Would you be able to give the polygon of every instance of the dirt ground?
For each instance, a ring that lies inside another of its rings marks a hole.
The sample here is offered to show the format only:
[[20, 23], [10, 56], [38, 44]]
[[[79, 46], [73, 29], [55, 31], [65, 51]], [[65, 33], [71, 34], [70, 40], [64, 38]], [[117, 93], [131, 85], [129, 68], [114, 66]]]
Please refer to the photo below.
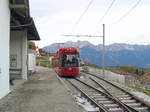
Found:
[[36, 74], [32, 75], [29, 79], [29, 80], [19, 87], [15, 89], [7, 96], [0, 100], [0, 112], [84, 112], [84, 110], [76, 104], [75, 100], [74, 99], [67, 90], [64, 86], [58, 79], [56, 76], [55, 72], [50, 69], [41, 67], [38, 67], [37, 70]]

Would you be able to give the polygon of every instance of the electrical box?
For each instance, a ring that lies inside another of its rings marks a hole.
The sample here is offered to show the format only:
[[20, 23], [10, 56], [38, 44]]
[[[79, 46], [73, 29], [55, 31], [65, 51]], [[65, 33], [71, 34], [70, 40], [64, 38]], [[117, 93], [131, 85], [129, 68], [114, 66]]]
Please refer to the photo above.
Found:
[[36, 62], [36, 58], [35, 54], [31, 53], [29, 54], [28, 55], [28, 70], [30, 73], [34, 73], [35, 72]]

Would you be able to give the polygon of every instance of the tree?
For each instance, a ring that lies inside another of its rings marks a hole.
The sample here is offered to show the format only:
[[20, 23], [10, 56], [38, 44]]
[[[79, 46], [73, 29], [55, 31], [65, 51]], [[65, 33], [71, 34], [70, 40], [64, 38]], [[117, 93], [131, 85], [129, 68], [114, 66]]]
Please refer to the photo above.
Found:
[[139, 73], [139, 70], [137, 68], [135, 72], [138, 76]]
[[144, 75], [144, 70], [142, 69], [141, 75]]
[[34, 42], [30, 41], [28, 43], [28, 47], [29, 49], [36, 50], [36, 46]]
[[39, 52], [41, 56], [43, 50], [41, 49], [39, 49]]

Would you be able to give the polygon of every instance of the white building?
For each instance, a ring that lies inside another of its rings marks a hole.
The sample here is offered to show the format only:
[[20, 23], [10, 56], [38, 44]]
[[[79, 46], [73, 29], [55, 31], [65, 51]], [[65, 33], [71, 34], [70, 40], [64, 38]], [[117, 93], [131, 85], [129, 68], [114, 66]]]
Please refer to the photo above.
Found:
[[8, 0], [0, 0], [0, 15], [1, 13], [0, 22], [0, 47], [1, 51], [0, 56], [0, 98], [2, 98], [4, 96], [8, 93], [9, 93], [9, 41], [10, 35], [9, 37], [10, 27], [10, 17], [9, 2]]
[[[27, 79], [28, 65], [27, 61], [28, 62], [27, 58], [28, 54], [27, 49], [27, 41], [30, 40], [40, 40], [39, 36], [37, 31], [33, 20], [30, 16], [29, 9], [29, 1], [27, 0], [0, 0], [0, 12], [1, 16], [0, 23], [0, 47], [1, 51], [0, 60], [0, 99], [9, 93], [9, 82], [11, 78], [13, 75], [14, 74], [18, 75], [19, 77], [23, 79]], [[10, 70], [10, 76], [9, 73], [9, 68]], [[14, 73], [17, 72], [19, 73]]]

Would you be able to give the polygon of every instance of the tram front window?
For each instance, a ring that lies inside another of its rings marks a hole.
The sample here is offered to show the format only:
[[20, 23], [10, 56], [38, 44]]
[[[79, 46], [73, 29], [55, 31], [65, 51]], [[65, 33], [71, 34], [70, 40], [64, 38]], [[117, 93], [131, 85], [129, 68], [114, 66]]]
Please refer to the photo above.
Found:
[[61, 66], [64, 67], [79, 67], [79, 55], [67, 55], [63, 54], [61, 57]]

